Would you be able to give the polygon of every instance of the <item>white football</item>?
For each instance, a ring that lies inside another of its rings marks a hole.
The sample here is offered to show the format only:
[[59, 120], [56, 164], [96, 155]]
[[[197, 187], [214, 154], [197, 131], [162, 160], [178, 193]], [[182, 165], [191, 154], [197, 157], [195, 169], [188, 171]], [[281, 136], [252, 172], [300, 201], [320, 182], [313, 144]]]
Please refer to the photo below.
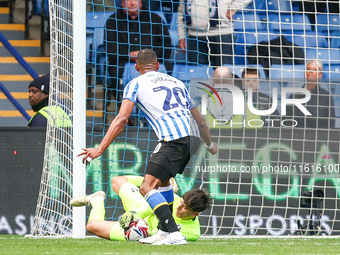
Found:
[[129, 241], [136, 241], [140, 239], [145, 238], [149, 236], [149, 227], [148, 225], [143, 219], [139, 218], [137, 222], [133, 221], [130, 223], [129, 227], [124, 230], [124, 235], [126, 240]]

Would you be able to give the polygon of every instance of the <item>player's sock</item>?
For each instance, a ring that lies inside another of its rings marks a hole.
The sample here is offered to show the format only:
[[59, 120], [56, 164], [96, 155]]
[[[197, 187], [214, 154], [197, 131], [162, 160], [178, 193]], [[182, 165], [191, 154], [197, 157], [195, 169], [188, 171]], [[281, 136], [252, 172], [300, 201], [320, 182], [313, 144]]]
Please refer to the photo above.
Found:
[[174, 195], [171, 183], [169, 186], [165, 187], [159, 187], [158, 190], [168, 203], [170, 211], [171, 211], [172, 214], [173, 212]]
[[145, 196], [146, 201], [149, 203], [155, 214], [158, 218], [160, 223], [159, 225], [161, 230], [163, 231], [172, 232], [178, 231], [177, 225], [176, 224], [173, 218], [167, 202], [166, 200], [161, 194], [158, 190], [150, 190]]
[[92, 220], [95, 219], [100, 220], [104, 220], [105, 218], [105, 211], [104, 200], [99, 197], [94, 197], [90, 202], [92, 206], [92, 209], [89, 216], [88, 223]]
[[[168, 203], [168, 204], [171, 214], [173, 213], [173, 208], [174, 196], [173, 191], [171, 183], [169, 186], [163, 187], [159, 187], [158, 190]], [[159, 220], [158, 229], [166, 229], [166, 226], [160, 221]]]

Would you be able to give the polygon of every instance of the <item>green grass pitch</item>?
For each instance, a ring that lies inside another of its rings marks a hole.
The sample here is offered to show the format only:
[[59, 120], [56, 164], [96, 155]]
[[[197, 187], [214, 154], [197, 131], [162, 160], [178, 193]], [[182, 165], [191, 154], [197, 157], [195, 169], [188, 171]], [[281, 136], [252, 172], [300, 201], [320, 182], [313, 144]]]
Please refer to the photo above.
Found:
[[70, 254], [74, 255], [97, 254], [151, 254], [155, 255], [160, 254], [170, 254], [174, 255], [181, 254], [193, 254], [197, 255], [204, 254], [286, 254], [340, 254], [340, 238], [306, 238], [302, 237], [296, 238], [237, 238], [215, 239], [202, 239], [195, 242], [191, 242], [187, 245], [179, 246], [159, 246], [143, 245], [136, 242], [115, 242], [97, 238], [77, 239], [43, 239], [27, 238], [20, 236], [1, 235], [0, 238], [0, 254], [18, 254], [22, 255], [35, 254]]

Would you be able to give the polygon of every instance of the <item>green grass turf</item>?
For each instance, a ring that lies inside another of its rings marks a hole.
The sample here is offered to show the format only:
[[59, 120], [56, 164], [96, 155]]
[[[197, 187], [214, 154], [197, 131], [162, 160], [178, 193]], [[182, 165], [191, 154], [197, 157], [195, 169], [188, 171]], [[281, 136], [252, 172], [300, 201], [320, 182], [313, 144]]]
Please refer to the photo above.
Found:
[[115, 242], [97, 238], [77, 239], [35, 239], [16, 236], [2, 235], [0, 238], [0, 254], [18, 254], [22, 255], [35, 254], [70, 254], [74, 255], [97, 254], [170, 254], [174, 255], [181, 254], [193, 254], [197, 255], [202, 254], [272, 254], [340, 254], [340, 239], [334, 238], [320, 238], [316, 239], [300, 237], [296, 238], [239, 238], [215, 239], [202, 239], [196, 242], [191, 242], [187, 245], [179, 246], [159, 246], [143, 245], [136, 242]]

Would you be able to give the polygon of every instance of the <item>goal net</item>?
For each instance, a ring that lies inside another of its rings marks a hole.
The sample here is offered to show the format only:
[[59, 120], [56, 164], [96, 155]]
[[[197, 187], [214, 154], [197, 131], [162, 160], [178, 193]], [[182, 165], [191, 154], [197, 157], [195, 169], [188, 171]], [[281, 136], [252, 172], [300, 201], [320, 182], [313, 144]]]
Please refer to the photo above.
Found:
[[[338, 198], [340, 194], [339, 163], [340, 91], [338, 83], [340, 76], [340, 38], [339, 7], [336, 2], [326, 1], [314, 6], [293, 1], [238, 1], [226, 6], [220, 1], [142, 1], [143, 9], [136, 20], [126, 18], [127, 7], [119, 1], [86, 1], [86, 26], [75, 26], [75, 13], [78, 4], [70, 0], [50, 0], [51, 58], [51, 88], [50, 105], [56, 105], [66, 109], [76, 126], [75, 116], [86, 113], [86, 147], [98, 147], [112, 120], [118, 113], [125, 85], [139, 74], [134, 68], [133, 52], [152, 47], [159, 56], [160, 70], [182, 80], [186, 85], [210, 128], [212, 138], [219, 148], [219, 154], [212, 156], [202, 147], [182, 175], [176, 177], [180, 195], [194, 188], [206, 188], [212, 199], [211, 208], [200, 214], [201, 234], [208, 236], [261, 235], [339, 235], [340, 221]], [[157, 138], [142, 112], [135, 108], [127, 127], [102, 155], [82, 170], [86, 175], [86, 187], [74, 189], [83, 179], [74, 177], [74, 171], [81, 168], [81, 159], [74, 157], [81, 152], [81, 146], [74, 147], [74, 135], [79, 136], [78, 127], [62, 128], [48, 124], [43, 174], [32, 235], [68, 236], [80, 228], [80, 233], [85, 233], [85, 218], [75, 224], [74, 210], [68, 203], [75, 195], [89, 194], [101, 190], [106, 192], [106, 220], [117, 220], [124, 211], [121, 202], [110, 186], [111, 178], [122, 175], [144, 175], [147, 161], [157, 142]], [[81, 64], [82, 57], [87, 71], [76, 77], [86, 77], [86, 90], [86, 106], [74, 109], [81, 97], [73, 98], [79, 90], [74, 85], [75, 80], [74, 72]], [[232, 72], [222, 79], [211, 79], [216, 68], [223, 65]], [[73, 55], [84, 41], [83, 55]], [[232, 21], [224, 14], [235, 9]], [[88, 216], [90, 208], [75, 213]], [[84, 40], [76, 34], [80, 31], [87, 32]]]

